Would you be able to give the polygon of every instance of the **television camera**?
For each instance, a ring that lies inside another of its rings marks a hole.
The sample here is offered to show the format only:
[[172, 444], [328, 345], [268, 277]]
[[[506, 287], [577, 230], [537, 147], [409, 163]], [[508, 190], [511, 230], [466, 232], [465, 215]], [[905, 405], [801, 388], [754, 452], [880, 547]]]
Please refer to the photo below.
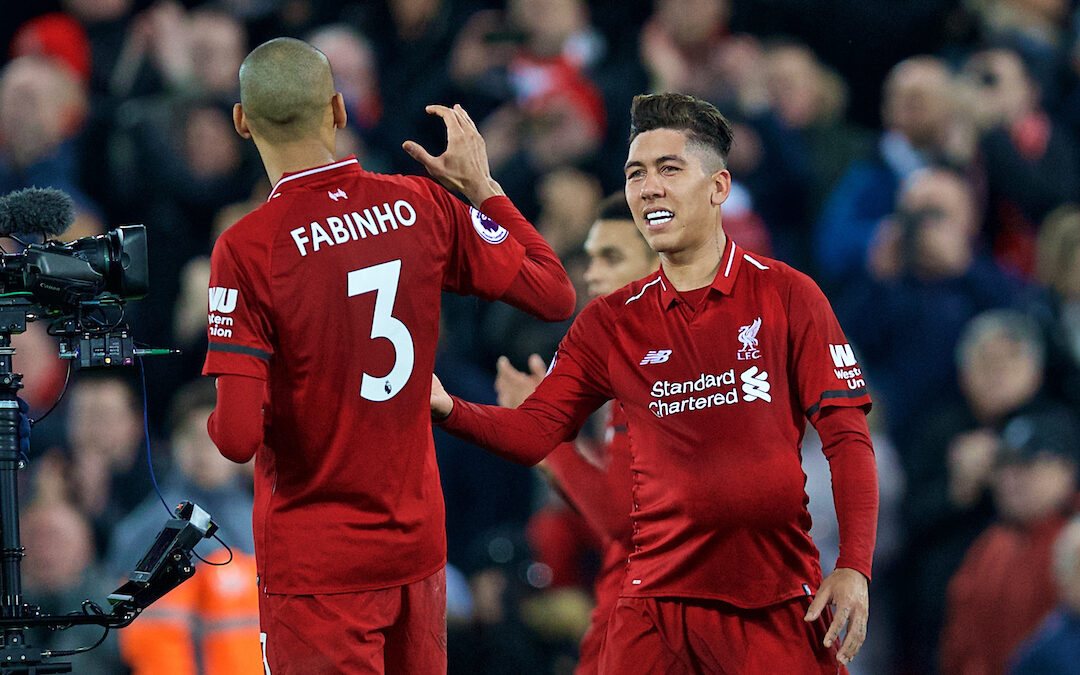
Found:
[[[25, 630], [41, 626], [59, 630], [76, 625], [98, 625], [108, 630], [129, 625], [144, 608], [193, 575], [192, 551], [197, 542], [213, 535], [217, 528], [208, 513], [188, 501], [179, 505], [124, 584], [108, 597], [111, 609], [108, 613], [87, 600], [81, 611], [65, 615], [43, 615], [38, 607], [23, 602], [20, 563], [25, 553], [20, 543], [17, 482], [17, 471], [27, 463], [20, 450], [18, 393], [23, 375], [13, 372], [11, 336], [25, 331], [28, 321], [47, 320], [49, 333], [60, 338], [59, 356], [79, 368], [131, 366], [137, 356], [175, 353], [172, 349], [137, 349], [125, 319], [124, 302], [145, 296], [149, 288], [146, 231], [143, 225], [122, 226], [104, 234], [62, 243], [50, 239], [63, 233], [75, 219], [72, 199], [59, 190], [31, 188], [0, 197], [0, 235], [18, 242], [22, 250], [10, 253], [0, 248], [0, 674], [71, 673], [71, 664], [55, 660], [98, 646], [64, 652], [43, 651], [27, 644]], [[28, 243], [26, 239], [41, 237], [42, 243]]]

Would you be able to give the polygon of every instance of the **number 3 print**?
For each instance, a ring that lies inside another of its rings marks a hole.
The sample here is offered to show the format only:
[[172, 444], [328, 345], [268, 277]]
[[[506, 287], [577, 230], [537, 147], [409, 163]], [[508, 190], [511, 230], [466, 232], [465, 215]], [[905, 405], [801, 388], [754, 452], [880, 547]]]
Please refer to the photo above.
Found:
[[348, 296], [352, 297], [374, 291], [376, 295], [370, 338], [374, 339], [382, 337], [390, 341], [395, 351], [395, 361], [389, 373], [381, 378], [364, 372], [360, 392], [364, 399], [376, 402], [386, 401], [392, 398], [404, 387], [412, 373], [414, 362], [414, 344], [408, 328], [398, 319], [392, 316], [401, 270], [401, 259], [348, 272]]

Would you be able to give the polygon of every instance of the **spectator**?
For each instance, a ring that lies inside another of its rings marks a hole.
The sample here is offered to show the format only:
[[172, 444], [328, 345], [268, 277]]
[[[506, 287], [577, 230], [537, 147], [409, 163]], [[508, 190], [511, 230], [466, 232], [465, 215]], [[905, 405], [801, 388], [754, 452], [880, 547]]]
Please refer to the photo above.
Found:
[[909, 489], [902, 502], [904, 548], [899, 559], [896, 592], [900, 633], [899, 660], [913, 672], [933, 672], [948, 581], [973, 541], [991, 521], [995, 513], [989, 492], [999, 432], [1015, 417], [1053, 409], [1054, 403], [1041, 394], [1044, 377], [1044, 347], [1035, 321], [1014, 310], [994, 310], [980, 314], [965, 326], [955, 352], [962, 399], [934, 398], [941, 410], [927, 413], [912, 424], [918, 428], [906, 455], [902, 457]]
[[[333, 74], [336, 89], [342, 93], [348, 114], [348, 126], [339, 132], [337, 157], [342, 158], [355, 154], [364, 166], [376, 171], [387, 170], [392, 162], [384, 153], [389, 149], [384, 143], [380, 145], [377, 130], [383, 117], [383, 106], [375, 54], [366, 37], [345, 24], [336, 24], [319, 28], [309, 38], [310, 43], [328, 56], [334, 66]], [[350, 141], [354, 147], [346, 150], [342, 145]], [[343, 136], [348, 133], [356, 138], [349, 141]]]
[[[967, 321], [981, 311], [1011, 303], [1018, 289], [978, 248], [979, 216], [970, 184], [956, 172], [937, 168], [914, 173], [901, 189], [897, 211], [879, 225], [868, 253], [868, 269], [863, 279], [849, 285], [837, 303], [838, 316], [849, 321], [851, 340], [859, 347], [886, 409], [887, 428], [903, 459], [907, 451], [914, 420], [920, 415], [924, 401], [953, 397], [957, 390], [952, 355], [959, 335]], [[919, 378], [910, 377], [912, 364], [919, 364]], [[875, 321], [857, 320], [872, 315]]]
[[77, 147], [77, 137], [87, 111], [87, 93], [83, 84], [67, 67], [39, 56], [24, 56], [8, 63], [0, 73], [0, 193], [32, 186], [58, 188], [72, 196], [77, 206], [76, 221], [63, 238], [70, 239], [98, 233], [103, 230], [98, 208], [80, 189]]
[[[251, 521], [253, 504], [250, 487], [242, 480], [240, 467], [221, 456], [207, 433], [206, 422], [216, 403], [215, 387], [211, 379], [201, 378], [187, 384], [176, 393], [171, 404], [171, 424], [170, 443], [172, 463], [162, 480], [162, 494], [165, 502], [171, 509], [182, 501], [194, 501], [211, 515], [220, 528], [219, 536], [231, 549], [250, 555], [254, 553]], [[160, 528], [164, 518], [169, 517], [158, 494], [152, 494], [128, 515], [117, 523], [109, 543], [108, 565], [110, 573], [119, 578], [126, 574], [139, 559]], [[205, 557], [219, 546], [218, 541], [201, 541], [194, 550]]]
[[873, 235], [880, 220], [893, 211], [901, 184], [916, 171], [945, 159], [947, 142], [954, 123], [954, 99], [950, 90], [952, 77], [946, 64], [940, 59], [930, 56], [918, 56], [904, 60], [892, 68], [885, 83], [881, 115], [884, 129], [878, 140], [875, 157], [852, 164], [827, 198], [816, 229], [814, 252], [817, 268], [830, 279], [844, 281], [856, 276], [864, 266]]
[[949, 584], [941, 651], [942, 672], [946, 675], [960, 675], [977, 672], [989, 675], [1004, 675], [1009, 657], [1057, 604], [1057, 595], [1052, 572], [1052, 546], [1076, 507], [1080, 458], [1080, 438], [1075, 417], [1069, 412], [1018, 417], [1005, 426], [994, 457], [990, 480], [999, 516], [997, 522], [980, 535], [965, 556], [964, 561]]
[[[173, 464], [161, 487], [165, 503], [172, 507], [185, 500], [192, 501], [209, 513], [219, 528], [218, 536], [232, 551], [228, 554], [216, 540], [200, 540], [193, 551], [214, 564], [198, 564], [197, 575], [159, 600], [140, 616], [138, 622], [121, 633], [119, 647], [135, 675], [226, 675], [259, 672], [262, 668], [258, 623], [258, 596], [251, 522], [253, 503], [250, 487], [240, 479], [241, 467], [221, 457], [207, 432], [207, 420], [215, 405], [216, 391], [213, 382], [206, 378], [193, 381], [177, 392], [172, 403], [172, 428], [170, 438]], [[169, 516], [157, 494], [152, 496], [115, 526], [110, 544], [109, 561], [110, 573], [119, 578], [135, 565]]]
[[1035, 302], [1034, 310], [1042, 323], [1046, 337], [1048, 353], [1048, 386], [1052, 392], [1080, 410], [1080, 211], [1075, 207], [1063, 207], [1050, 215], [1043, 224], [1037, 240], [1037, 278], [1042, 288], [1040, 296]]
[[1014, 657], [1008, 671], [1010, 675], [1076, 675], [1080, 670], [1076, 656], [1080, 651], [1080, 517], [1074, 516], [1068, 525], [1062, 529], [1054, 546], [1053, 555], [1053, 574], [1060, 594], [1061, 602], [1058, 607], [1021, 646]]
[[[848, 95], [847, 86], [838, 74], [820, 61], [809, 47], [801, 43], [784, 41], [767, 45], [764, 55], [765, 84], [771, 108], [783, 126], [795, 132], [806, 153], [810, 165], [807, 177], [811, 184], [807, 191], [809, 223], [817, 218], [826, 198], [853, 160], [866, 156], [871, 144], [869, 133], [854, 126], [845, 119]], [[809, 248], [809, 238], [801, 242], [802, 248]]]
[[[90, 600], [103, 605], [105, 596], [119, 585], [101, 570], [97, 562], [94, 539], [87, 519], [72, 505], [63, 501], [39, 500], [23, 510], [20, 519], [21, 542], [27, 553], [22, 566], [24, 600], [41, 608], [42, 614], [61, 615], [80, 611], [83, 601]], [[28, 641], [35, 649], [66, 650], [91, 645], [101, 634], [101, 628], [81, 626], [62, 631], [35, 629], [29, 632]], [[70, 658], [74, 672], [89, 675], [114, 675], [124, 670], [117, 649], [117, 641], [114, 633], [91, 655], [74, 656]]]
[[1042, 105], [1038, 86], [1032, 79], [1022, 59], [1016, 52], [1005, 49], [991, 49], [975, 53], [966, 61], [962, 76], [973, 87], [976, 119], [982, 130], [979, 140], [979, 159], [985, 171], [989, 205], [987, 226], [995, 256], [1005, 268], [1025, 277], [1032, 274], [1035, 261], [1035, 239], [1038, 225], [1055, 208], [1080, 196], [1080, 149], [1071, 133], [1047, 114]]
[[146, 457], [142, 452], [143, 422], [130, 384], [115, 372], [83, 372], [73, 384], [67, 397], [64, 447], [52, 449], [37, 463], [35, 481], [46, 496], [69, 500], [91, 522], [98, 555], [104, 555], [113, 526], [145, 498], [151, 487]]

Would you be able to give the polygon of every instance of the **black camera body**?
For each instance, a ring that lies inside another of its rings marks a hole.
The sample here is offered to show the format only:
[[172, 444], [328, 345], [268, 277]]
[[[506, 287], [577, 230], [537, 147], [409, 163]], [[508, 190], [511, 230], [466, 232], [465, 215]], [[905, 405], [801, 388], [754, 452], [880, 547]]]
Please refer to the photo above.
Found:
[[27, 245], [22, 252], [0, 255], [0, 331], [12, 333], [25, 332], [27, 320], [50, 319], [50, 333], [60, 337], [60, 357], [71, 360], [79, 368], [132, 365], [137, 351], [128, 328], [123, 322], [123, 301], [143, 297], [149, 291], [146, 228], [140, 224], [120, 227], [101, 235], [81, 238], [67, 243], [52, 241]]
[[4, 292], [29, 292], [43, 306], [61, 309], [77, 306], [81, 302], [92, 301], [104, 294], [111, 294], [124, 299], [136, 299], [144, 296], [149, 289], [147, 256], [146, 231], [144, 225], [130, 225], [120, 227], [101, 235], [82, 238], [65, 244], [53, 241], [28, 245], [22, 253], [5, 255], [0, 263]]

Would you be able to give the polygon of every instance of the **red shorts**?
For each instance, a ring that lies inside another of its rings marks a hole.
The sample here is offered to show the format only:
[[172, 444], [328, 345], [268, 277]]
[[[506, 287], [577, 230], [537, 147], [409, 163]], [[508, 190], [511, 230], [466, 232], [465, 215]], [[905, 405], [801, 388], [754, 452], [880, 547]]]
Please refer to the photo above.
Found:
[[386, 672], [422, 675], [447, 673], [447, 653], [445, 568], [429, 577], [407, 585], [372, 591], [336, 594], [298, 595], [260, 594], [260, 619], [266, 675], [379, 674]]
[[719, 601], [624, 597], [619, 600], [611, 617], [601, 656], [600, 673], [627, 675], [638, 673], [712, 673], [728, 675], [775, 675], [783, 673], [846, 675], [847, 671], [836, 659], [837, 645], [827, 649], [821, 645], [831, 620], [831, 611], [810, 624], [802, 621], [811, 599], [799, 598], [766, 608], [753, 610], [741, 609]]

